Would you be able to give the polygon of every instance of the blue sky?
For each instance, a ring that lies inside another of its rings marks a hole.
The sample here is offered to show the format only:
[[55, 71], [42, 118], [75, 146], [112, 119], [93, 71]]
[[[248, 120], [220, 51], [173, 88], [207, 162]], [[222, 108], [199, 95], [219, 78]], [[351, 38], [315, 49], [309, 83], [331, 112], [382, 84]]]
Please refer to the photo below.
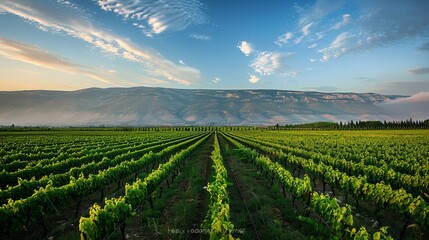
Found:
[[307, 1], [234, 1], [212, 0], [208, 1], [188, 0], [181, 1], [167, 0], [140, 1], [136, 0], [1, 0], [0, 5], [0, 90], [48, 89], [53, 90], [73, 90], [91, 87], [121, 87], [144, 86], [183, 88], [226, 89], [283, 89], [303, 91], [348, 92], [371, 92], [408, 95], [429, 91], [429, 0], [383, 0], [329, 1], [325, 0]]

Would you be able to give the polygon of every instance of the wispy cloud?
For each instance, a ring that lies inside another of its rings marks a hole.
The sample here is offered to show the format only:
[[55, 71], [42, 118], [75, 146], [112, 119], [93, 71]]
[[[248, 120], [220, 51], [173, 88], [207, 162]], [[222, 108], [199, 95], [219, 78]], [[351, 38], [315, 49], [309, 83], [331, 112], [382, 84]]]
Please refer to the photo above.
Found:
[[193, 33], [188, 36], [194, 39], [200, 40], [206, 42], [210, 41], [211, 37], [207, 35], [200, 34], [194, 33]]
[[280, 46], [290, 42], [293, 45], [297, 45], [307, 41], [312, 42], [319, 40], [325, 36], [325, 32], [316, 31], [316, 33], [313, 33], [316, 28], [321, 26], [321, 21], [326, 17], [332, 14], [341, 8], [344, 4], [344, 0], [337, 1], [321, 0], [316, 0], [314, 4], [309, 6], [304, 7], [294, 6], [299, 16], [299, 18], [296, 23], [297, 25], [293, 31], [289, 31], [282, 35], [278, 37], [275, 43]]
[[179, 63], [183, 65], [187, 65], [186, 64], [183, 60], [179, 60]]
[[[381, 0], [375, 1], [366, 0], [354, 2], [348, 2], [347, 5], [352, 5], [357, 10], [353, 13], [345, 12], [346, 1], [317, 0], [312, 4], [303, 7], [295, 6], [298, 16], [295, 27], [284, 34], [278, 37], [275, 43], [280, 46], [284, 44], [314, 46], [308, 48], [313, 48], [323, 55], [318, 60], [325, 62], [346, 54], [364, 52], [377, 48], [390, 46], [410, 39], [425, 38], [429, 37], [429, 19], [427, 16], [427, 9], [429, 9], [429, 1], [424, 0], [404, 1]], [[417, 49], [423, 53], [429, 51], [429, 41]], [[333, 23], [331, 19], [338, 18], [338, 21]], [[318, 41], [323, 38], [331, 41]]]
[[320, 49], [319, 52], [323, 53], [323, 57], [319, 61], [326, 62], [333, 58], [337, 58], [338, 57], [342, 54], [347, 51], [347, 46], [350, 36], [348, 32], [343, 32], [336, 37], [327, 48]]
[[28, 73], [32, 75], [38, 75], [42, 73], [39, 72], [30, 70], [22, 68], [15, 68], [15, 70], [26, 73]]
[[167, 31], [178, 31], [183, 30], [193, 25], [203, 24], [208, 22], [206, 14], [204, 12], [205, 6], [199, 0], [181, 0], [183, 1], [167, 0], [141, 1], [130, 0], [98, 0], [97, 2], [100, 8], [106, 11], [111, 11], [121, 16], [125, 19], [129, 19], [138, 22], [137, 25], [147, 36], [152, 36]]
[[429, 72], [429, 67], [422, 67], [424, 68], [421, 68], [411, 69], [407, 71], [414, 74], [428, 74]]
[[247, 56], [248, 56], [254, 51], [252, 45], [249, 43], [245, 41], [241, 41], [237, 46], [240, 50], [242, 52]]
[[[429, 103], [429, 92], [420, 92], [409, 97], [392, 100], [386, 102], [387, 104], [400, 103], [419, 103], [424, 102]], [[429, 104], [427, 107], [428, 111], [429, 109]]]
[[68, 5], [61, 2], [31, 1], [29, 0], [5, 0], [0, 3], [0, 9], [8, 13], [16, 15], [39, 26], [41, 26], [53, 32], [67, 34], [75, 38], [80, 39], [108, 54], [142, 64], [150, 77], [155, 77], [185, 85], [188, 85], [198, 80], [200, 76], [199, 70], [188, 66], [176, 64], [165, 58], [159, 53], [151, 49], [146, 49], [138, 46], [130, 40], [119, 36], [106, 29], [98, 26], [86, 15], [77, 11], [69, 11]]
[[301, 32], [302, 30], [303, 35], [306, 36], [310, 35], [311, 31], [310, 33], [311, 28], [316, 24], [313, 22], [311, 22], [303, 26]]
[[220, 82], [222, 80], [218, 77], [216, 77], [211, 81], [216, 84]]
[[256, 83], [261, 79], [255, 75], [249, 75], [249, 81], [248, 79], [249, 82], [254, 84], [255, 83]]
[[335, 24], [332, 28], [333, 29], [337, 30], [344, 27], [344, 26], [348, 25], [351, 21], [351, 15], [349, 14], [344, 14], [342, 17], [342, 21], [339, 22]]
[[317, 47], [318, 45], [319, 44], [315, 43], [309, 46], [308, 47], [308, 48], [313, 49]]
[[256, 58], [254, 59], [250, 65], [250, 66], [255, 72], [260, 74], [261, 75], [266, 76], [274, 74], [277, 70], [281, 69], [282, 65], [282, 60], [286, 58], [287, 57], [293, 55], [290, 53], [285, 53], [273, 52], [265, 51], [257, 54]]
[[[363, 1], [360, 6], [366, 11], [355, 21], [356, 27], [346, 33], [340, 33], [330, 45], [330, 46], [321, 50], [323, 54], [321, 61], [326, 61], [330, 59], [338, 57], [345, 54], [359, 52], [392, 45], [408, 39], [420, 37], [427, 37], [429, 34], [429, 19], [427, 16], [427, 9], [429, 9], [429, 1], [422, 0], [408, 1], [398, 1], [380, 0], [378, 1]], [[342, 44], [337, 44], [340, 39]]]
[[[0, 37], [0, 56], [10, 59], [27, 63], [35, 65], [41, 67], [63, 72], [72, 74], [76, 74], [83, 75], [104, 83], [113, 84], [111, 79], [99, 73], [94, 69], [90, 67], [77, 64], [62, 59], [54, 55], [47, 52], [40, 48], [29, 45]], [[35, 74], [33, 71], [26, 70], [25, 72]]]
[[290, 40], [293, 38], [294, 34], [291, 32], [286, 32], [286, 33], [278, 37], [276, 41], [275, 40], [275, 44], [276, 44], [280, 46], [284, 45], [282, 44], [287, 44], [289, 41]]
[[299, 8], [298, 6], [297, 10], [300, 15], [299, 23], [302, 27], [312, 22], [318, 22], [327, 16], [338, 10], [338, 9], [342, 7], [345, 2], [344, 0], [337, 1], [323, 0], [317, 0], [314, 4], [309, 7], [305, 8]]

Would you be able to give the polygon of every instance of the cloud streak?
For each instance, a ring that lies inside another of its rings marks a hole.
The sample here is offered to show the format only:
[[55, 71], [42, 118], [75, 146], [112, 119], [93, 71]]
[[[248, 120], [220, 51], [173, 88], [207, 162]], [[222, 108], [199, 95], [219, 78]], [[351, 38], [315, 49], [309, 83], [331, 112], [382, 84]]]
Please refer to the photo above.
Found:
[[279, 45], [280, 46], [284, 45], [282, 44], [287, 44], [294, 36], [295, 35], [291, 32], [286, 32], [286, 33], [278, 37], [276, 41], [275, 40], [275, 44]]
[[211, 37], [207, 35], [200, 34], [194, 33], [193, 33], [189, 35], [189, 37], [194, 39], [206, 42], [210, 41]]
[[13, 60], [19, 61], [35, 65], [41, 67], [72, 74], [76, 74], [83, 75], [104, 83], [112, 84], [112, 80], [108, 78], [108, 77], [96, 72], [95, 70], [89, 67], [73, 63], [62, 59], [58, 57], [43, 50], [43, 49], [0, 37], [0, 56]]
[[[366, 10], [356, 22], [357, 26], [353, 29], [339, 34], [329, 46], [319, 51], [323, 54], [321, 61], [326, 61], [346, 54], [359, 52], [392, 45], [405, 40], [413, 38], [424, 37], [429, 35], [429, 19], [427, 16], [427, 9], [429, 9], [429, 1], [422, 0], [408, 1], [396, 1], [382, 0], [378, 1], [361, 1], [361, 8]], [[342, 44], [337, 44], [340, 39]]]
[[420, 74], [428, 74], [429, 72], [429, 67], [422, 67], [424, 68], [421, 68], [411, 69], [407, 71], [414, 74], [422, 75]]
[[349, 14], [345, 14], [342, 16], [342, 20], [343, 21], [339, 22], [332, 27], [332, 29], [338, 30], [338, 29], [342, 28], [347, 25], [351, 22], [351, 15]]
[[[387, 104], [404, 103], [420, 103], [424, 102], [429, 103], [429, 92], [420, 92], [409, 97], [392, 100], [386, 102]], [[427, 108], [429, 111], [429, 104]]]
[[141, 1], [131, 0], [98, 0], [97, 3], [102, 10], [111, 11], [121, 16], [125, 19], [131, 20], [136, 22], [135, 25], [139, 27], [145, 34], [147, 36], [151, 37], [157, 34], [160, 34], [166, 31], [178, 31], [183, 30], [193, 25], [203, 24], [209, 21], [203, 11], [205, 7], [199, 0], [184, 0], [180, 1], [170, 0]]
[[[185, 85], [189, 85], [199, 79], [201, 73], [197, 69], [187, 66], [176, 64], [162, 56], [162, 55], [151, 49], [146, 49], [138, 46], [130, 40], [119, 36], [101, 27], [98, 27], [90, 18], [82, 13], [76, 11], [72, 11], [68, 5], [61, 2], [55, 2], [20, 0], [13, 1], [11, 0], [5, 0], [0, 3], [0, 9], [6, 12], [20, 17], [52, 32], [66, 34], [72, 37], [82, 40], [106, 53], [120, 58], [139, 63], [143, 65], [149, 77], [155, 77]], [[75, 16], [79, 13], [79, 17]]]
[[220, 82], [222, 80], [218, 77], [216, 77], [211, 81], [216, 84]]

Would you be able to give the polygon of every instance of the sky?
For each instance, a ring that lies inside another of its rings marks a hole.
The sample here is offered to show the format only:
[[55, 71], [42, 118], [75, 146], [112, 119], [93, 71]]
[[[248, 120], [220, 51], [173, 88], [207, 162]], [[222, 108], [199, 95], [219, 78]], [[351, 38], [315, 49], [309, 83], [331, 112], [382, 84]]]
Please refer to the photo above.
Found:
[[270, 1], [187, 0], [0, 0], [0, 91], [45, 89], [50, 90], [74, 90], [93, 87], [128, 87], [143, 86], [194, 89], [273, 89], [332, 92], [373, 92], [385, 94], [411, 95], [429, 91], [429, 0], [364, 0], [332, 1], [325, 0], [303, 1], [274, 0]]

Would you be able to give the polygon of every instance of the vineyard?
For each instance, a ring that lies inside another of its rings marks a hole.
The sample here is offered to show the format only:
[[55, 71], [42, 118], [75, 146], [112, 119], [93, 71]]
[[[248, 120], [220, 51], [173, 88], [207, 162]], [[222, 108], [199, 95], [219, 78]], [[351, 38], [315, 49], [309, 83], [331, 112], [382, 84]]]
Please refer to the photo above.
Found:
[[123, 131], [116, 129], [110, 131], [80, 130], [63, 130], [8, 132], [0, 132], [0, 239], [238, 239], [429, 239], [429, 130], [351, 130], [321, 131], [202, 127], [198, 128], [162, 128], [149, 131]]

